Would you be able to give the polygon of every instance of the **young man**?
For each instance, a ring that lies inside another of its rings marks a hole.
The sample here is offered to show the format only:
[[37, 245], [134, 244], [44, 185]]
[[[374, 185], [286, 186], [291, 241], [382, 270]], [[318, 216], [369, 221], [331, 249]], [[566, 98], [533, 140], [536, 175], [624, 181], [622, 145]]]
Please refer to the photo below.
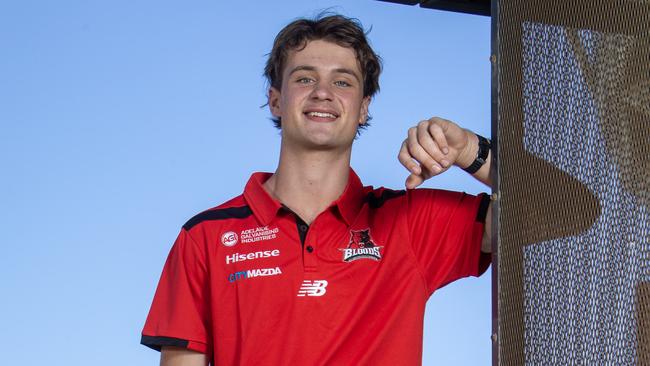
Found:
[[420, 365], [425, 300], [438, 288], [461, 277], [480, 275], [489, 266], [489, 242], [489, 197], [427, 189], [414, 189], [426, 179], [456, 165], [469, 170], [479, 180], [489, 185], [489, 141], [438, 117], [423, 121], [410, 129], [399, 153], [399, 160], [410, 171], [405, 192], [364, 187], [350, 166], [353, 139], [367, 122], [370, 100], [379, 87], [380, 60], [367, 43], [362, 27], [356, 21], [338, 15], [311, 20], [301, 19], [288, 24], [277, 36], [265, 70], [270, 83], [268, 105], [282, 136], [280, 159], [276, 173], [253, 173], [242, 195], [193, 217], [185, 224], [169, 255], [142, 336], [142, 343], [162, 352], [161, 365], [315, 365]]

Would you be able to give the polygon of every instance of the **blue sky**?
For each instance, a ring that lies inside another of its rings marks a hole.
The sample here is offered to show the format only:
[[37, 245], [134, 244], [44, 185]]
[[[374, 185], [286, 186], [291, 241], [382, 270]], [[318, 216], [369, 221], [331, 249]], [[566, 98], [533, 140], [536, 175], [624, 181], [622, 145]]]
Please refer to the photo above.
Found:
[[[366, 185], [402, 188], [406, 173], [395, 157], [409, 125], [437, 114], [489, 137], [490, 133], [490, 19], [374, 1], [227, 1], [112, 1], [4, 2], [0, 4], [0, 132], [0, 227], [2, 231], [0, 263], [0, 344], [4, 352], [3, 365], [157, 365], [159, 354], [139, 344], [140, 333], [167, 253], [182, 224], [195, 213], [239, 194], [252, 171], [274, 171], [280, 139], [264, 107], [266, 82], [260, 75], [275, 34], [289, 21], [327, 8], [359, 19], [371, 29], [370, 40], [385, 62], [380, 92], [371, 105], [372, 125], [356, 142], [351, 163]], [[461, 280], [434, 293], [427, 306], [423, 365], [489, 365], [491, 317], [490, 272], [480, 278]], [[455, 167], [443, 176], [432, 179], [425, 186], [477, 193], [488, 189]]]

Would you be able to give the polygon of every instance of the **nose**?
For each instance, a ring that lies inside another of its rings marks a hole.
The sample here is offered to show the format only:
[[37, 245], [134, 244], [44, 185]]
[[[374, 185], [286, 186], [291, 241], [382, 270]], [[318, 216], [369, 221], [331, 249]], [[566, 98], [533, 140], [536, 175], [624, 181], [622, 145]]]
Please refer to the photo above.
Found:
[[333, 100], [333, 94], [331, 89], [331, 85], [325, 82], [317, 82], [314, 86], [311, 95], [311, 99], [322, 100], [326, 100], [330, 101]]

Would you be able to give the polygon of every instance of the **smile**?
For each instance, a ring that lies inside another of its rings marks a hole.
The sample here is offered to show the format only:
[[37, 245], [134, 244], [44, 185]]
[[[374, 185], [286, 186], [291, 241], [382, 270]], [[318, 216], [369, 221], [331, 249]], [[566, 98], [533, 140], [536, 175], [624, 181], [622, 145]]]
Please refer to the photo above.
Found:
[[306, 114], [313, 117], [332, 118], [337, 118], [337, 116], [331, 113], [321, 112], [310, 112]]

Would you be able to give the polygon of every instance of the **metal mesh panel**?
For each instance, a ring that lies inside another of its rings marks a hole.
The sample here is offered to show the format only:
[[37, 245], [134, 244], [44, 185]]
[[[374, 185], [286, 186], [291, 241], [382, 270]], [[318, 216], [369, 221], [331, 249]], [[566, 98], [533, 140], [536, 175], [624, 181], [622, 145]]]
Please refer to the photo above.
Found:
[[500, 0], [497, 5], [498, 152], [499, 176], [498, 360], [501, 365], [650, 365], [650, 1], [594, 1], [562, 0], [542, 1]]
[[637, 303], [636, 313], [637, 315], [637, 339], [639, 346], [638, 351], [640, 364], [646, 365], [650, 365], [650, 281], [639, 285], [636, 299]]

